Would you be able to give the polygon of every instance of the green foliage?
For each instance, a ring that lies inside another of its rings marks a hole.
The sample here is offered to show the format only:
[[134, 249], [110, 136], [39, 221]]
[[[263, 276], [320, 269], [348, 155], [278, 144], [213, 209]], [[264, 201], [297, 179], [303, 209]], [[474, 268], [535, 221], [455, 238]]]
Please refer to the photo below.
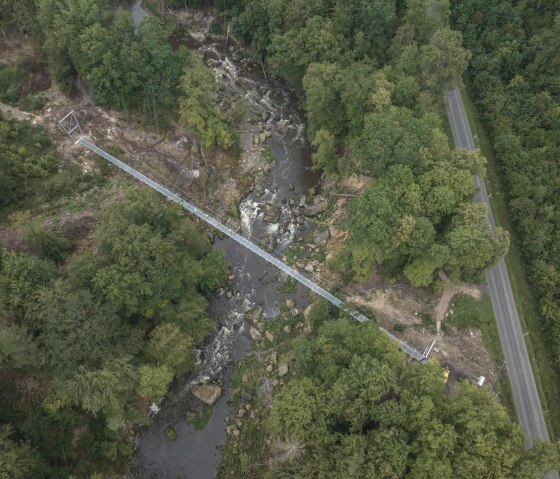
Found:
[[429, 43], [421, 48], [420, 66], [422, 73], [422, 78], [427, 88], [435, 94], [439, 94], [444, 89], [449, 89], [459, 84], [462, 75], [466, 70], [469, 60], [471, 56], [470, 52], [462, 47], [462, 36], [460, 32], [452, 30], [448, 28], [444, 28], [436, 31], [431, 38]]
[[139, 379], [138, 394], [153, 401], [157, 401], [165, 395], [172, 380], [174, 375], [173, 371], [166, 365], [159, 366], [145, 365], [140, 366], [138, 371]]
[[105, 361], [100, 369], [89, 369], [83, 366], [78, 367], [72, 375], [66, 379], [58, 381], [55, 387], [60, 397], [71, 404], [79, 407], [83, 410], [94, 415], [103, 414], [107, 420], [107, 427], [112, 430], [117, 430], [123, 427], [126, 419], [125, 410], [126, 404], [132, 400], [136, 382], [136, 373], [132, 365], [130, 355], [119, 358]]
[[29, 445], [31, 444], [24, 442], [16, 442], [11, 437], [13, 430], [8, 426], [2, 426], [0, 429], [0, 478], [26, 479], [31, 477], [40, 478], [45, 477], [45, 470], [40, 457], [36, 450]]
[[235, 133], [222, 119], [215, 106], [214, 99], [217, 87], [213, 73], [203, 62], [200, 56], [194, 54], [190, 57], [181, 77], [179, 107], [180, 123], [200, 136], [202, 144], [207, 148], [218, 146], [230, 148], [239, 144]]
[[190, 372], [194, 369], [196, 358], [193, 339], [180, 331], [179, 325], [168, 323], [163, 323], [155, 328], [150, 335], [150, 340], [147, 351], [148, 356], [155, 362], [161, 365], [165, 365], [173, 374], [182, 374]]
[[212, 416], [213, 412], [213, 407], [205, 404], [203, 408], [201, 413], [197, 415], [197, 417], [193, 419], [192, 423], [196, 431], [201, 430], [205, 427]]
[[326, 130], [322, 129], [317, 132], [311, 145], [317, 150], [311, 155], [314, 163], [314, 169], [321, 169], [330, 174], [335, 174], [337, 170], [338, 158], [334, 135]]
[[[195, 347], [215, 328], [207, 314], [207, 299], [200, 293], [221, 284], [229, 271], [222, 253], [212, 253], [206, 234], [185, 218], [182, 209], [166, 204], [148, 190], [130, 190], [121, 201], [106, 208], [97, 224], [92, 251], [73, 255], [60, 266], [24, 253], [0, 251], [0, 363], [5, 374], [0, 375], [0, 423], [13, 423], [17, 438], [29, 439], [44, 461], [53, 467], [49, 477], [90, 477], [93, 472], [103, 474], [124, 470], [134, 451], [124, 427], [145, 418], [144, 398], [156, 400], [164, 396], [174, 375], [191, 371], [195, 364]], [[41, 233], [38, 221], [26, 212], [12, 216], [17, 229], [38, 254], [46, 250], [32, 241]], [[4, 455], [3, 436], [0, 440], [0, 476], [7, 467], [9, 477], [18, 477], [10, 468], [21, 462], [22, 472], [27, 466], [11, 449]], [[72, 444], [72, 437], [84, 425], [88, 429], [77, 444]], [[25, 473], [24, 477], [42, 477], [40, 473]], [[29, 384], [31, 393], [18, 384]]]
[[168, 41], [170, 33], [158, 18], [146, 17], [135, 30], [130, 13], [118, 8], [113, 14], [104, 0], [89, 1], [83, 0], [70, 0], [63, 2], [48, 0], [38, 0], [37, 5], [38, 40], [45, 54], [54, 77], [64, 90], [71, 91], [74, 87], [74, 80], [77, 74], [90, 83], [93, 99], [98, 105], [115, 107], [127, 111], [139, 111], [157, 127], [168, 117], [176, 112], [175, 97], [182, 70], [188, 58], [188, 52], [183, 48], [174, 51]]
[[42, 357], [37, 344], [24, 326], [13, 325], [4, 329], [0, 329], [0, 364], [6, 364], [11, 367], [18, 369], [38, 367], [42, 364]]
[[433, 130], [439, 126], [438, 120], [431, 116], [415, 117], [412, 111], [405, 108], [390, 107], [388, 111], [373, 113], [366, 116], [364, 122], [364, 127], [360, 135], [350, 143], [349, 149], [351, 158], [358, 163], [360, 171], [375, 176], [382, 174], [391, 164], [405, 164], [418, 173], [423, 163], [426, 154], [437, 154], [433, 144]]
[[5, 121], [0, 120], [0, 206], [5, 206], [26, 195], [40, 181], [48, 177], [56, 171], [57, 161], [53, 154], [50, 139], [41, 127], [31, 127], [27, 122]]
[[69, 291], [66, 285], [58, 283], [49, 291], [42, 291], [34, 308], [40, 312], [39, 322], [34, 324], [41, 332], [41, 342], [47, 352], [48, 363], [53, 370], [63, 374], [73, 370], [76, 366], [98, 367], [106, 360], [126, 354], [135, 354], [139, 349], [141, 341], [140, 332], [133, 329], [116, 314], [113, 306], [98, 301], [88, 290]]
[[32, 219], [29, 211], [15, 213], [11, 216], [12, 224], [20, 236], [27, 244], [40, 258], [50, 260], [56, 262], [61, 262], [65, 257], [69, 249], [69, 245], [68, 241], [54, 231], [43, 228], [38, 220]]
[[[36, 60], [31, 58], [26, 57], [14, 65], [0, 64], [0, 101], [16, 106], [23, 110], [32, 112], [41, 110], [46, 101], [45, 97], [38, 93], [50, 87], [50, 82], [42, 64]], [[0, 18], [0, 25], [2, 21]]]
[[42, 286], [47, 284], [54, 279], [57, 275], [56, 269], [52, 263], [40, 260], [24, 253], [20, 254], [3, 250], [0, 254], [0, 313], [7, 317], [21, 321], [32, 300], [32, 295]]
[[528, 477], [537, 477], [559, 462], [558, 444], [538, 445], [526, 452], [521, 431], [491, 393], [466, 382], [455, 384], [453, 394], [447, 394], [442, 368], [435, 362], [405, 365], [401, 352], [371, 323], [358, 324], [341, 319], [334, 322], [326, 322], [319, 328], [316, 339], [300, 343], [297, 355], [304, 364], [297, 368], [294, 376], [275, 397], [268, 421], [272, 441], [281, 440], [299, 445], [303, 453], [292, 459], [274, 462], [267, 476], [273, 478], [295, 477], [302, 478], [320, 474], [326, 477], [361, 477], [448, 478], [524, 477], [519, 469], [532, 472]]

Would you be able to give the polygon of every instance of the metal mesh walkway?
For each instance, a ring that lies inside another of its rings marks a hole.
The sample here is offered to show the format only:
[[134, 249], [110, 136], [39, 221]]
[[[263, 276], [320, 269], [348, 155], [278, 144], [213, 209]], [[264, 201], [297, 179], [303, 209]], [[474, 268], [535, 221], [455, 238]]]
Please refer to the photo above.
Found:
[[[237, 242], [264, 259], [304, 285], [334, 305], [347, 311], [352, 317], [361, 322], [369, 321], [369, 318], [358, 312], [349, 310], [342, 301], [291, 267], [287, 265], [242, 236], [171, 191], [115, 157], [88, 141], [85, 137], [81, 137], [75, 142], [84, 146], [95, 153], [165, 196]], [[384, 329], [380, 328], [391, 339], [399, 343], [400, 349], [418, 361], [423, 362], [427, 361], [427, 354], [419, 352]]]

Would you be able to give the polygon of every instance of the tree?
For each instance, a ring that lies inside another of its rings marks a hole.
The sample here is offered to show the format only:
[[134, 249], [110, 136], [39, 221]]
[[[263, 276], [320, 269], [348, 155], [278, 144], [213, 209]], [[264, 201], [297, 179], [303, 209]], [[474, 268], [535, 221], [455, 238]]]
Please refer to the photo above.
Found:
[[72, 404], [93, 415], [102, 414], [107, 418], [109, 430], [118, 430], [124, 425], [125, 417], [125, 407], [132, 397], [136, 382], [136, 373], [130, 362], [132, 358], [125, 356], [121, 358], [106, 361], [100, 369], [89, 369], [83, 366], [78, 367], [73, 375], [64, 380], [59, 380], [55, 386], [58, 395]]
[[6, 364], [16, 369], [20, 369], [32, 367], [37, 368], [41, 366], [42, 360], [42, 355], [38, 349], [37, 344], [29, 334], [24, 326], [13, 325], [0, 330], [0, 364]]
[[[298, 343], [294, 375], [275, 397], [269, 419], [271, 441], [281, 440], [285, 435], [305, 449], [305, 453], [293, 461], [275, 462], [268, 476], [274, 478], [303, 478], [312, 476], [361, 478], [366, 477], [446, 478], [537, 477], [558, 463], [558, 444], [537, 444], [531, 451], [525, 451], [521, 431], [492, 393], [466, 382], [455, 383], [453, 394], [448, 394], [442, 368], [435, 359], [426, 364], [405, 364], [401, 353], [392, 352], [396, 346], [371, 323], [358, 324], [344, 319], [325, 322], [319, 327], [315, 338]], [[305, 358], [305, 367], [300, 361]]]
[[333, 64], [341, 60], [346, 44], [344, 37], [337, 33], [331, 20], [317, 16], [313, 16], [307, 20], [304, 28], [288, 30], [285, 34], [272, 36], [269, 48], [269, 63], [274, 74], [286, 80], [289, 86], [301, 93], [301, 82], [308, 66], [312, 63], [322, 63]]
[[448, 240], [451, 256], [450, 263], [464, 271], [468, 274], [474, 274], [494, 265], [501, 257], [507, 253], [509, 246], [509, 235], [506, 231], [499, 227], [493, 232], [489, 226], [482, 226], [478, 224], [463, 224], [454, 228], [448, 235]]
[[396, 10], [396, 0], [337, 0], [333, 11], [333, 22], [336, 30], [342, 34], [348, 40], [355, 55], [359, 57], [368, 56], [381, 63], [384, 58], [397, 21]]
[[460, 84], [461, 77], [466, 69], [471, 56], [470, 52], [462, 47], [462, 36], [460, 32], [445, 28], [436, 31], [433, 35], [428, 45], [423, 46], [421, 50], [420, 63], [423, 81], [427, 89], [437, 95], [443, 90], [451, 89]]
[[337, 173], [338, 157], [336, 148], [334, 135], [324, 129], [318, 130], [312, 143], [312, 146], [317, 150], [312, 154], [313, 168], [317, 170], [322, 169], [328, 174], [332, 175]]
[[32, 219], [29, 211], [11, 214], [11, 220], [14, 227], [18, 233], [23, 239], [39, 257], [56, 262], [61, 262], [67, 254], [70, 246], [67, 240], [52, 230], [48, 230], [42, 227], [38, 220]]
[[435, 1], [427, 0], [407, 0], [406, 5], [406, 20], [414, 29], [416, 39], [418, 43], [422, 45], [428, 43], [434, 32], [448, 24], [449, 18], [449, 0], [439, 0]]
[[303, 86], [305, 93], [307, 118], [308, 122], [307, 130], [309, 139], [313, 140], [320, 129], [324, 129], [331, 132], [336, 136], [340, 135], [345, 128], [344, 121], [344, 111], [339, 97], [340, 69], [338, 65], [334, 64], [327, 64], [311, 63], [303, 79]]
[[45, 466], [38, 453], [28, 442], [15, 442], [11, 437], [13, 430], [9, 425], [0, 427], [0, 477], [5, 478], [22, 479], [26, 479], [30, 477], [39, 478], [45, 477]]
[[207, 148], [217, 145], [226, 148], [230, 148], [236, 145], [238, 141], [233, 131], [229, 126], [224, 123], [214, 105], [214, 99], [217, 88], [215, 79], [211, 70], [205, 66], [201, 58], [193, 54], [186, 65], [181, 78], [180, 89], [181, 94], [179, 102], [180, 123], [191, 130], [200, 137], [203, 145]]
[[290, 381], [289, 385], [282, 389], [271, 411], [269, 422], [271, 430], [276, 437], [283, 438], [293, 437], [308, 445], [323, 445], [328, 437], [327, 426], [325, 420], [325, 413], [327, 409], [324, 393], [320, 387], [307, 378], [302, 379]]
[[52, 291], [52, 294], [44, 294], [39, 300], [38, 308], [41, 316], [41, 331], [40, 340], [46, 351], [50, 367], [59, 374], [66, 374], [78, 366], [99, 367], [106, 360], [128, 354], [134, 354], [139, 350], [141, 342], [141, 331], [134, 330], [116, 314], [114, 307], [97, 300], [88, 290], [69, 291], [67, 286], [61, 285]]
[[154, 401], [157, 401], [165, 395], [173, 378], [173, 373], [167, 365], [158, 366], [142, 365], [138, 369], [139, 378], [138, 395], [148, 398]]
[[439, 126], [439, 121], [428, 115], [417, 119], [411, 111], [405, 108], [398, 108], [394, 106], [385, 111], [366, 115], [363, 130], [359, 136], [351, 141], [349, 145], [349, 157], [358, 163], [357, 167], [361, 172], [374, 176], [382, 176], [389, 166], [396, 164], [408, 165], [416, 175], [423, 170], [425, 156], [433, 154], [433, 129]]
[[0, 312], [13, 319], [22, 320], [34, 292], [40, 287], [47, 284], [58, 275], [57, 271], [52, 263], [37, 259], [29, 255], [22, 253], [20, 254], [3, 250], [0, 254]]
[[196, 354], [193, 341], [191, 337], [183, 333], [177, 325], [168, 323], [163, 323], [155, 328], [150, 335], [150, 341], [147, 350], [148, 356], [158, 364], [167, 366], [169, 370], [174, 374], [182, 374], [187, 373], [193, 370], [196, 362]]
[[397, 205], [392, 201], [390, 192], [383, 187], [374, 185], [367, 188], [362, 196], [349, 203], [348, 211], [350, 219], [347, 224], [352, 242], [356, 245], [364, 245], [366, 251], [370, 251], [378, 264], [389, 257], [392, 251], [400, 245], [396, 244], [394, 236], [402, 220], [402, 215]]

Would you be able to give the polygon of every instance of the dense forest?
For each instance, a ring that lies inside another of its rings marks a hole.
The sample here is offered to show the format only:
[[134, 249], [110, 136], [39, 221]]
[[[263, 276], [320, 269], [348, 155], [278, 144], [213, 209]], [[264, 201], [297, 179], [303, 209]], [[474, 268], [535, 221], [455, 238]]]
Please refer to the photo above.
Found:
[[521, 431], [490, 393], [466, 382], [455, 384], [450, 395], [442, 369], [437, 363], [405, 365], [403, 354], [372, 323], [358, 325], [348, 319], [324, 322], [319, 328], [315, 339], [300, 343], [295, 353], [295, 374], [276, 397], [266, 426], [277, 449], [292, 455], [291, 460], [278, 460], [266, 477], [273, 479], [319, 477], [336, 477], [352, 479], [381, 477], [388, 478], [535, 478], [554, 465], [555, 445], [540, 443], [529, 452], [524, 449]]
[[[125, 199], [106, 207], [95, 227], [92, 248], [76, 251], [71, 241], [52, 229], [47, 229], [26, 211], [16, 209], [25, 195], [51, 199], [68, 193], [66, 189], [38, 184], [53, 179], [59, 162], [43, 129], [23, 123], [0, 121], [0, 150], [2, 154], [2, 213], [11, 207], [10, 221], [16, 236], [14, 250], [0, 250], [0, 424], [0, 476], [19, 478], [62, 477], [85, 477], [110, 467], [126, 465], [133, 451], [132, 445], [125, 435], [126, 425], [146, 422], [148, 405], [165, 395], [174, 376], [192, 371], [195, 365], [195, 347], [215, 329], [207, 314], [207, 300], [203, 295], [223, 283], [229, 271], [221, 251], [210, 249], [206, 234], [184, 216], [181, 209], [163, 204], [160, 198], [146, 190], [129, 189]], [[65, 179], [76, 192], [72, 175]], [[80, 428], [88, 432], [84, 437], [75, 434]]]
[[556, 2], [537, 2], [528, 0], [523, 2], [492, 1], [453, 2], [453, 21], [463, 33], [466, 44], [473, 53], [469, 71], [472, 82], [472, 91], [476, 98], [485, 125], [492, 136], [496, 156], [506, 187], [511, 214], [522, 241], [523, 252], [528, 263], [531, 281], [540, 301], [540, 310], [556, 363], [560, 369], [560, 250], [559, 174], [560, 132], [560, 66], [558, 53], [560, 45], [560, 5]]

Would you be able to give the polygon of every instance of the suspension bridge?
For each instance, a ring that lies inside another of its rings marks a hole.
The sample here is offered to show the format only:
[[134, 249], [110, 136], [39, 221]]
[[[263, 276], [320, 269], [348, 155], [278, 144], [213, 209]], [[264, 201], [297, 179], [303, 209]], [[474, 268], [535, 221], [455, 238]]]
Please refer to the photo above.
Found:
[[[260, 247], [231, 228], [222, 223], [202, 209], [196, 206], [156, 181], [110, 154], [90, 141], [83, 133], [77, 113], [72, 111], [59, 121], [59, 125], [71, 138], [78, 137], [75, 144], [79, 144], [108, 161], [120, 169], [179, 205], [203, 221], [265, 260], [334, 305], [342, 309], [353, 318], [362, 323], [370, 320], [367, 316], [349, 307], [349, 305], [326, 290], [313, 281]], [[435, 343], [435, 339], [426, 347], [424, 351], [420, 352], [381, 327], [379, 328], [392, 340], [397, 342], [401, 350], [417, 361], [425, 363]]]

